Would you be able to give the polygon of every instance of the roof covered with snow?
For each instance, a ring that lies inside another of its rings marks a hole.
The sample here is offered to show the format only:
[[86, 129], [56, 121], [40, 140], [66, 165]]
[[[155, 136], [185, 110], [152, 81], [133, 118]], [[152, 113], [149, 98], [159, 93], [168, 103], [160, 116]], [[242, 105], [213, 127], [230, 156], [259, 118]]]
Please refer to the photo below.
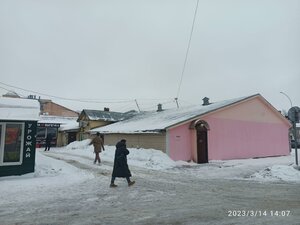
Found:
[[39, 117], [40, 109], [39, 101], [30, 99], [12, 98], [0, 97], [0, 120], [11, 120], [32, 121], [37, 121]]
[[75, 130], [79, 130], [80, 126], [79, 128], [79, 124], [76, 120], [74, 121], [68, 121], [70, 122], [66, 124], [62, 124], [59, 129], [59, 131], [68, 131]]
[[91, 130], [91, 132], [112, 133], [151, 133], [160, 131], [176, 125], [180, 123], [194, 119], [198, 117], [217, 110], [256, 96], [260, 96], [259, 94], [246, 97], [244, 97], [223, 101], [218, 102], [207, 105], [200, 105], [192, 106], [184, 108], [168, 109], [160, 112], [155, 111], [149, 112], [142, 112], [133, 117], [129, 119], [102, 127]]
[[74, 130], [79, 129], [79, 124], [77, 121], [77, 117], [69, 117], [55, 116], [41, 115], [39, 119], [38, 123], [47, 123], [56, 124], [60, 124], [60, 126], [59, 130], [61, 131], [70, 130]]
[[96, 110], [92, 110], [84, 109], [79, 116], [79, 120], [85, 115], [89, 120], [93, 121], [97, 121], [101, 120], [102, 121], [106, 121], [115, 122], [124, 120], [129, 118], [136, 114], [138, 112], [134, 111], [134, 110], [123, 113], [119, 112], [106, 111]]
[[39, 120], [38, 122], [41, 123], [50, 123], [65, 124], [69, 124], [70, 122], [72, 123], [77, 120], [77, 117], [68, 117], [58, 116], [44, 115], [40, 115]]

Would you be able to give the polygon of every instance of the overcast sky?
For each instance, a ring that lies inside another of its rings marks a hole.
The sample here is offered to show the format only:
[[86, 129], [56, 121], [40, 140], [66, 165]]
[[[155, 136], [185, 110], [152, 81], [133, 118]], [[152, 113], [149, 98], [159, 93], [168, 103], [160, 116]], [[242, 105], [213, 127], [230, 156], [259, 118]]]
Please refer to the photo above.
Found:
[[[179, 88], [184, 61], [192, 26], [197, 0], [42, 0], [0, 0], [0, 95], [5, 94], [9, 90], [13, 90], [22, 95], [34, 94], [43, 98], [49, 98], [72, 109], [79, 110], [83, 108], [102, 109], [106, 106], [115, 111], [123, 111], [137, 108], [134, 101], [135, 98], [142, 110], [155, 109], [158, 103], [163, 103], [165, 107], [177, 107], [173, 99], [178, 96], [179, 105], [192, 104], [201, 104], [203, 97], [208, 96], [211, 102], [261, 93], [275, 108], [287, 110], [291, 107], [287, 97], [279, 92], [287, 93], [294, 105], [300, 106], [300, 0], [199, 0], [198, 9], [187, 62], [180, 89]], [[92, 104], [49, 97], [45, 95], [74, 99], [93, 99], [99, 103]]]

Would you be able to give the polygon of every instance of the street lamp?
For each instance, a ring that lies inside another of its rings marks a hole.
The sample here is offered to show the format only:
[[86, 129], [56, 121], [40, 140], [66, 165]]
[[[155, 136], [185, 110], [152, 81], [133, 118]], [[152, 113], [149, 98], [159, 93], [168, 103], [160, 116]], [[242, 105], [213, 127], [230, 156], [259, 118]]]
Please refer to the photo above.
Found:
[[293, 106], [292, 102], [289, 96], [285, 93], [283, 92], [279, 92], [284, 95], [288, 98], [288, 99], [291, 105], [291, 109]]

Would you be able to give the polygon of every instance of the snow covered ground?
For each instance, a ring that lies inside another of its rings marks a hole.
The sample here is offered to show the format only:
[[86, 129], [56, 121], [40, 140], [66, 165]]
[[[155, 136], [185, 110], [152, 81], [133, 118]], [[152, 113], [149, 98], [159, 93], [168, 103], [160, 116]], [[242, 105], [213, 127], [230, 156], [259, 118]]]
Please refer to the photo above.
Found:
[[[277, 181], [294, 182], [300, 183], [300, 172], [296, 169], [294, 152], [288, 156], [263, 158], [220, 161], [212, 161], [207, 164], [202, 164], [190, 163], [182, 161], [173, 161], [165, 154], [160, 151], [152, 149], [137, 149], [129, 148], [130, 152], [128, 159], [128, 164], [131, 166], [135, 166], [147, 169], [156, 170], [166, 170], [174, 172], [188, 173], [203, 179], [245, 179], [263, 182]], [[70, 182], [80, 179], [78, 175], [73, 175], [79, 171], [73, 171], [68, 164], [59, 161], [55, 161], [40, 154], [43, 149], [38, 149], [38, 152], [36, 162], [36, 171], [33, 177], [60, 177], [64, 180], [64, 175], [68, 174]], [[93, 146], [87, 145], [91, 140], [85, 140], [83, 141], [76, 141], [65, 147], [61, 148], [52, 148], [51, 152], [59, 153], [63, 157], [67, 158], [71, 155], [82, 156], [82, 162], [90, 165], [94, 158], [93, 150]], [[101, 153], [101, 158], [103, 162], [113, 163], [114, 157], [115, 147], [111, 146], [105, 146], [105, 151]], [[84, 178], [91, 176], [83, 173], [79, 173]]]
[[[262, 204], [255, 196], [260, 195], [266, 196], [270, 195], [266, 201], [273, 201], [278, 195], [278, 205], [272, 203], [264, 208], [277, 209], [281, 204], [283, 209], [292, 211], [294, 217], [290, 217], [283, 223], [290, 224], [297, 224], [299, 217], [295, 217], [300, 211], [299, 201], [293, 195], [299, 193], [300, 171], [296, 169], [294, 153], [288, 156], [253, 159], [221, 161], [213, 161], [207, 164], [198, 164], [179, 161], [175, 162], [162, 152], [152, 149], [129, 149], [128, 163], [133, 175], [133, 179], [137, 181], [133, 188], [128, 188], [122, 179], [117, 179], [118, 188], [112, 190], [109, 186], [115, 148], [111, 146], [105, 146], [105, 151], [100, 154], [102, 164], [93, 164], [93, 147], [88, 145], [89, 139], [81, 142], [74, 142], [64, 148], [52, 148], [49, 152], [45, 152], [41, 149], [37, 149], [35, 173], [21, 176], [0, 177], [0, 217], [4, 222], [0, 224], [171, 224], [175, 221], [182, 221], [177, 224], [236, 224], [241, 223], [250, 224], [250, 218], [229, 218], [225, 214], [229, 207], [238, 208], [245, 196], [240, 190], [249, 188], [246, 195], [253, 195], [253, 200], [248, 199], [250, 205], [256, 206], [258, 201]], [[97, 204], [97, 209], [107, 213], [98, 215], [97, 219], [90, 219], [89, 207], [93, 208], [93, 204]], [[210, 200], [217, 195], [218, 197], [214, 201], [219, 203], [214, 206], [205, 205], [195, 200], [199, 198], [203, 200], [210, 195]], [[135, 215], [131, 221], [132, 214], [124, 212], [124, 203], [134, 200], [137, 205], [129, 205], [130, 209], [141, 215]], [[201, 204], [201, 217], [209, 217], [210, 223], [196, 222], [198, 205]], [[265, 224], [269, 221], [273, 224], [281, 224], [281, 220], [272, 220], [268, 218], [260, 218], [255, 224]], [[219, 219], [213, 213], [214, 209], [220, 210], [217, 205], [222, 205], [222, 212]], [[157, 204], [160, 200], [159, 205], [151, 211], [140, 210], [138, 209]], [[106, 210], [107, 206], [123, 220], [118, 220]], [[226, 202], [230, 198], [230, 205], [222, 204], [220, 199]], [[186, 215], [179, 217], [183, 210]], [[160, 213], [167, 209], [167, 214]], [[38, 219], [32, 218], [33, 213]], [[200, 186], [202, 191], [198, 192]], [[126, 196], [122, 196], [124, 191]], [[169, 205], [174, 200], [174, 204]], [[261, 205], [256, 208], [261, 209]], [[48, 211], [50, 215], [45, 215]], [[99, 217], [102, 223], [98, 221]]]

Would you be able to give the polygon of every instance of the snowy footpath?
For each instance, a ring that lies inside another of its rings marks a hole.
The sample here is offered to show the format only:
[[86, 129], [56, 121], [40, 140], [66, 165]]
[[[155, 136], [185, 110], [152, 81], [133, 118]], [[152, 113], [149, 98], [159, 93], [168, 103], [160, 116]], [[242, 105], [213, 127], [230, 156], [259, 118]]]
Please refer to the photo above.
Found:
[[300, 172], [294, 165], [294, 155], [256, 159], [221, 161], [213, 161], [207, 164], [200, 164], [173, 161], [160, 151], [141, 149], [129, 149], [128, 163], [136, 183], [133, 187], [128, 187], [124, 179], [116, 179], [117, 188], [109, 188], [115, 147], [105, 146], [105, 151], [100, 154], [102, 161], [101, 165], [93, 164], [93, 147], [88, 145], [88, 141], [73, 143], [63, 148], [52, 148], [49, 152], [45, 152], [41, 149], [37, 149], [35, 173], [21, 176], [0, 177], [0, 225], [25, 224], [55, 224], [59, 225], [76, 224], [120, 224], [124, 225], [137, 224], [196, 224], [299, 224], [300, 218]]

